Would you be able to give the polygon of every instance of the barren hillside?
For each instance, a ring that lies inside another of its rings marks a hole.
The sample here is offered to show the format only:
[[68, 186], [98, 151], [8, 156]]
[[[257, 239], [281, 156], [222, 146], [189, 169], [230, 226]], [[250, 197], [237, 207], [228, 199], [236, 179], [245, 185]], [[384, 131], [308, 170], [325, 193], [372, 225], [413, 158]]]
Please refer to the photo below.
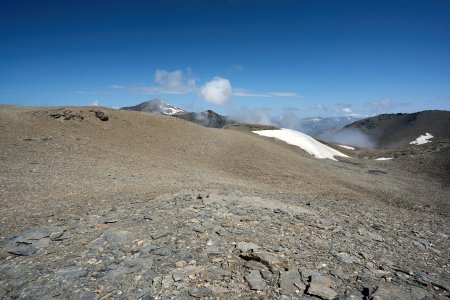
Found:
[[340, 161], [318, 160], [298, 148], [270, 138], [264, 138], [245, 130], [207, 128], [172, 117], [94, 107], [23, 107], [0, 105], [0, 178], [1, 228], [0, 298], [7, 298], [50, 295], [61, 299], [74, 294], [87, 298], [200, 297], [230, 298], [264, 296], [278, 298], [283, 296], [330, 299], [351, 294], [361, 297], [395, 295], [407, 298], [421, 294], [417, 299], [449, 294], [449, 234], [450, 192], [447, 185], [420, 172], [411, 173], [400, 164], [356, 158]]
[[348, 130], [356, 129], [367, 135], [368, 138], [374, 143], [376, 147], [384, 149], [394, 149], [407, 146], [419, 137], [427, 133], [432, 136], [433, 141], [439, 141], [445, 139], [450, 138], [450, 111], [429, 110], [409, 114], [405, 113], [391, 114], [384, 114], [373, 117], [366, 118], [352, 123], [346, 126], [338, 132], [344, 133]]

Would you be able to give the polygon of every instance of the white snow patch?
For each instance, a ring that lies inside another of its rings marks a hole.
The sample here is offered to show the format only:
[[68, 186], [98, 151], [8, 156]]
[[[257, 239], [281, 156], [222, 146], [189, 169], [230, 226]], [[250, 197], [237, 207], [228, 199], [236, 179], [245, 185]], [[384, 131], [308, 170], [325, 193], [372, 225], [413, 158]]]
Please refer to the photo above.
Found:
[[433, 135], [429, 134], [431, 133], [427, 133], [424, 135], [419, 136], [416, 140], [415, 140], [409, 143], [419, 145], [424, 144], [430, 142], [429, 139], [433, 138]]
[[340, 147], [351, 150], [355, 150], [355, 148], [350, 146], [344, 145], [337, 145]]
[[382, 158], [378, 158], [374, 160], [381, 161], [390, 160], [394, 158], [390, 158], [380, 157]]
[[334, 156], [348, 157], [348, 156], [338, 151], [319, 142], [310, 136], [298, 131], [283, 128], [279, 130], [268, 130], [252, 131], [255, 133], [262, 136], [271, 137], [276, 138], [285, 142], [289, 144], [297, 146], [304, 150], [310, 154], [318, 158], [325, 158], [335, 160]]
[[185, 111], [176, 107], [166, 107], [168, 108], [164, 108], [162, 111], [163, 114], [172, 115], [180, 112], [184, 112]]

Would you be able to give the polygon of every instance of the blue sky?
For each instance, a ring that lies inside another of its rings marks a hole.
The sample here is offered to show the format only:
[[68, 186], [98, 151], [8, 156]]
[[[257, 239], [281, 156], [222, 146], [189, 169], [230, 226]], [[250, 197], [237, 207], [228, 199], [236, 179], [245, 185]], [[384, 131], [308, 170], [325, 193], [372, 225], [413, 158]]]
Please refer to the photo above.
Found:
[[388, 112], [412, 112], [427, 109], [450, 109], [450, 1], [436, 0], [380, 1], [324, 1], [320, 0], [300, 1], [267, 0], [181, 1], [44, 1], [3, 1], [0, 11], [0, 103], [28, 105], [89, 105], [95, 103], [112, 107], [129, 106], [152, 98], [162, 98], [176, 105], [192, 110], [212, 109], [224, 114], [243, 112], [259, 112], [275, 115], [289, 110], [303, 117], [314, 116], [371, 115]]

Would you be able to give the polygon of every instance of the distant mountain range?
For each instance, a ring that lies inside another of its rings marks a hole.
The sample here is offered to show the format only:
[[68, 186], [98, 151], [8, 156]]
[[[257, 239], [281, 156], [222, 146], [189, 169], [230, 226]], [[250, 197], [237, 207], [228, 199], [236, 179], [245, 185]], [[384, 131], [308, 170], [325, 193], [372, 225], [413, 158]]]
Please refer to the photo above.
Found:
[[[400, 148], [411, 144], [418, 144], [429, 141], [436, 141], [446, 138], [450, 138], [450, 111], [425, 111], [409, 114], [404, 113], [392, 114], [384, 114], [360, 120], [354, 117], [321, 117], [299, 118], [294, 115], [281, 115], [271, 119], [272, 125], [282, 128], [294, 129], [323, 140], [361, 147], [391, 149]], [[124, 110], [130, 110], [171, 116], [208, 127], [221, 128], [229, 124], [239, 123], [229, 117], [221, 115], [211, 110], [198, 113], [190, 112], [172, 105], [161, 99], [154, 99], [134, 106], [120, 108]]]
[[304, 118], [299, 119], [294, 122], [290, 122], [293, 120], [286, 120], [285, 116], [281, 115], [272, 121], [280, 127], [291, 128], [305, 133], [314, 137], [320, 137], [327, 133], [335, 131], [347, 125], [360, 119], [355, 117], [348, 116], [340, 117], [320, 117], [320, 116]]
[[[363, 119], [352, 123], [335, 132], [335, 141], [357, 146], [366, 146], [387, 149], [392, 149], [404, 147], [404, 146], [425, 143], [429, 141], [438, 141], [446, 138], [450, 138], [450, 111], [429, 110], [413, 113], [382, 114], [377, 116]], [[358, 142], [369, 143], [366, 145], [359, 145]], [[355, 136], [359, 137], [360, 141], [356, 140]]]
[[[195, 112], [189, 112], [181, 108], [179, 108], [160, 99], [153, 99], [134, 106], [120, 108], [123, 110], [129, 110], [145, 112], [155, 114], [169, 115], [175, 117], [199, 124], [208, 127], [221, 128], [226, 125], [240, 123], [229, 117], [221, 115], [211, 110], [204, 111], [199, 113]], [[316, 136], [332, 130], [337, 130], [350, 123], [358, 120], [358, 118], [350, 117], [336, 117], [324, 118], [319, 116], [310, 118], [305, 118], [303, 119], [286, 115], [280, 115], [270, 120], [276, 126], [289, 128], [301, 131], [309, 135]]]
[[221, 128], [226, 125], [235, 123], [234, 121], [211, 110], [204, 111], [199, 113], [193, 112], [189, 112], [185, 110], [170, 104], [163, 100], [159, 99], [154, 99], [139, 104], [135, 106], [127, 107], [122, 107], [121, 110], [129, 110], [145, 112], [155, 114], [169, 115], [178, 118], [191, 122], [199, 124], [206, 127]]

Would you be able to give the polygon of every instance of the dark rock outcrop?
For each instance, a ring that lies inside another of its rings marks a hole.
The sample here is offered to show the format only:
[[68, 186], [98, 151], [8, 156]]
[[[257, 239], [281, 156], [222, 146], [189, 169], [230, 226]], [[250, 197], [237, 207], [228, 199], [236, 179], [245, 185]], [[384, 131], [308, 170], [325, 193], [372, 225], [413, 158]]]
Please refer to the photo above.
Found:
[[191, 112], [185, 113], [179, 113], [172, 115], [175, 117], [191, 122], [199, 124], [206, 127], [221, 128], [229, 124], [235, 123], [228, 118], [228, 117], [220, 115], [215, 112], [211, 110], [208, 110], [200, 113]]

